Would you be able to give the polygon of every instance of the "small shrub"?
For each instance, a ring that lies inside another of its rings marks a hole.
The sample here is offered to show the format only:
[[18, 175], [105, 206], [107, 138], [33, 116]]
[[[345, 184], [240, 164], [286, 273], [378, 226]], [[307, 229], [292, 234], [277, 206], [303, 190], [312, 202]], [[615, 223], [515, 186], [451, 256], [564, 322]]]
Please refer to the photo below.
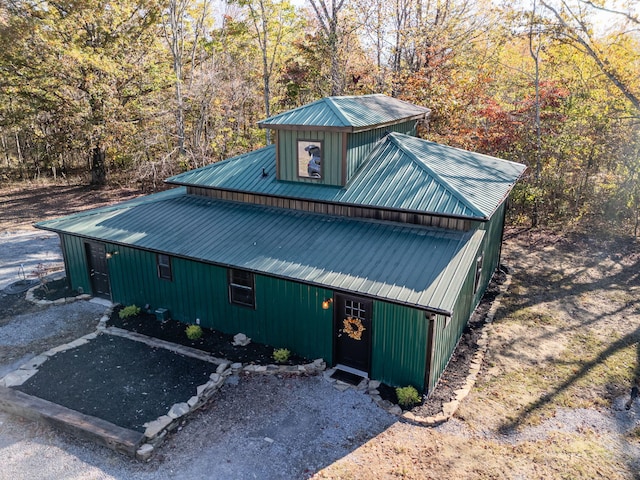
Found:
[[274, 349], [273, 356], [274, 360], [278, 363], [283, 363], [289, 360], [291, 354], [290, 350], [289, 350], [285, 348]]
[[197, 340], [197, 339], [201, 338], [203, 331], [202, 333], [202, 328], [198, 325], [188, 325], [185, 330], [186, 335], [188, 339], [193, 340]]
[[406, 409], [420, 403], [421, 399], [419, 394], [417, 390], [412, 386], [405, 387], [400, 387], [396, 388], [396, 393], [398, 400], [400, 406]]
[[32, 272], [38, 279], [45, 293], [48, 294], [49, 292], [48, 283], [49, 279], [47, 277], [47, 269], [44, 264], [40, 263]]
[[132, 305], [122, 308], [119, 313], [119, 318], [124, 319], [136, 316], [140, 313], [141, 309], [135, 305]]

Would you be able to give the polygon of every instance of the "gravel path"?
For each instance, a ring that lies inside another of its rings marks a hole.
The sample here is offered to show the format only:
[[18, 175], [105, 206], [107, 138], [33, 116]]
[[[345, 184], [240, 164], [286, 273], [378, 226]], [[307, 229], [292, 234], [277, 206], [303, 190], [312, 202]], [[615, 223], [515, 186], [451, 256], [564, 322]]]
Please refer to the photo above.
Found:
[[22, 279], [24, 275], [29, 276], [38, 265], [42, 264], [48, 267], [57, 266], [63, 269], [63, 262], [58, 234], [39, 230], [31, 229], [29, 230], [21, 230], [0, 232], [0, 291], [12, 283]]

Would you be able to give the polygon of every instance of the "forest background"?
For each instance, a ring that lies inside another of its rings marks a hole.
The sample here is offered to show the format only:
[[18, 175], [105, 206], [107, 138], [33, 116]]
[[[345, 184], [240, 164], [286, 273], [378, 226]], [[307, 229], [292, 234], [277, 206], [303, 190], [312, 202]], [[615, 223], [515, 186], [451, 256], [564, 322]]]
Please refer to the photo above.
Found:
[[256, 121], [329, 95], [386, 94], [433, 109], [430, 121], [418, 133], [424, 138], [526, 164], [530, 168], [512, 194], [510, 222], [538, 226], [587, 228], [634, 235], [640, 234], [640, 8], [635, 0], [524, 0], [520, 2], [481, 0], [298, 0], [293, 4], [285, 0], [0, 0], [0, 182], [5, 184], [51, 178], [55, 181], [111, 188], [125, 185], [151, 191], [163, 188], [163, 178], [255, 149], [271, 142], [269, 132], [257, 128]]

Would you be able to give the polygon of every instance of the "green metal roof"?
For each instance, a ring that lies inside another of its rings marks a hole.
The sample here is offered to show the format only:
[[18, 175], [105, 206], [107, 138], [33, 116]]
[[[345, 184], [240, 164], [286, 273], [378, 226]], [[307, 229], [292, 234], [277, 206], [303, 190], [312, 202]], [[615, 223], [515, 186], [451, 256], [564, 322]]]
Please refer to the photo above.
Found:
[[430, 109], [419, 106], [380, 94], [371, 95], [327, 97], [307, 105], [274, 116], [257, 123], [261, 128], [286, 129], [305, 127], [315, 127], [325, 129], [334, 129], [352, 132], [371, 129], [404, 121], [426, 118], [430, 113]]
[[489, 218], [506, 197], [526, 167], [523, 165], [476, 153], [442, 145], [399, 133], [391, 133], [382, 139], [370, 155], [369, 161], [364, 164], [346, 188], [332, 187], [314, 184], [277, 181], [275, 177], [275, 147], [271, 146], [169, 178], [167, 182], [172, 184], [205, 187], [283, 197], [451, 216], [465, 217], [483, 220]]
[[483, 237], [484, 231], [463, 232], [404, 226], [215, 200], [185, 194], [184, 187], [160, 194], [147, 196], [141, 201], [125, 203], [39, 223], [37, 228], [154, 251], [219, 265], [240, 268], [259, 273], [385, 300], [450, 315], [462, 284], [462, 279], [472, 266]]

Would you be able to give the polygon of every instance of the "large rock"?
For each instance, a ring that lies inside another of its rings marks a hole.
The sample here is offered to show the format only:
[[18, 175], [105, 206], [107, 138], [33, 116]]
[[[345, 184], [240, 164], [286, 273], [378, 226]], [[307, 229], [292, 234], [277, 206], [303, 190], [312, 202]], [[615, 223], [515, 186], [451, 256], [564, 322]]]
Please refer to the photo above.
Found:
[[146, 438], [151, 439], [155, 437], [172, 423], [173, 419], [167, 415], [163, 415], [156, 420], [148, 423], [144, 425], [146, 429], [144, 434]]
[[168, 416], [174, 419], [182, 416], [188, 413], [190, 409], [189, 405], [186, 403], [176, 403], [178, 404], [174, 404], [168, 413]]
[[243, 333], [239, 333], [234, 336], [234, 341], [231, 343], [235, 346], [244, 346], [248, 345], [251, 341], [251, 339], [244, 334]]

